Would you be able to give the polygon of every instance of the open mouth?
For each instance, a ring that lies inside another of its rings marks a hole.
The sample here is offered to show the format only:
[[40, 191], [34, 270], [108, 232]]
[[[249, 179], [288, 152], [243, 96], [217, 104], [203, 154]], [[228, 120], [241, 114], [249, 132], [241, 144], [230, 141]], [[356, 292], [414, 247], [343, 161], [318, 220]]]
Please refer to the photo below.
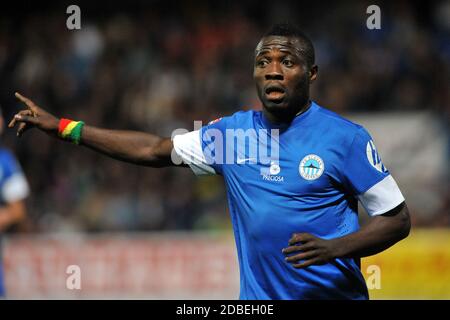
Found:
[[285, 90], [282, 86], [276, 85], [269, 85], [269, 86], [265, 88], [265, 93], [268, 100], [275, 101], [279, 101], [283, 99], [285, 95]]

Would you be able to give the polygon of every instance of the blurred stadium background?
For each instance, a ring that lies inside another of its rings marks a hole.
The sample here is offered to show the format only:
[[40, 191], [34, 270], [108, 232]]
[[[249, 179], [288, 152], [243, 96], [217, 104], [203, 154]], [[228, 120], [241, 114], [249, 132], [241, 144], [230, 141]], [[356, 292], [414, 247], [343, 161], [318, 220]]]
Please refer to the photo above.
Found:
[[[57, 115], [83, 120], [90, 124], [109, 128], [142, 130], [168, 136], [177, 128], [193, 129], [193, 120], [208, 121], [244, 108], [260, 108], [252, 79], [253, 51], [262, 34], [275, 22], [293, 21], [302, 27], [315, 43], [319, 75], [311, 96], [319, 103], [366, 126], [372, 134], [385, 163], [399, 183], [412, 213], [413, 229], [410, 237], [383, 253], [363, 260], [362, 273], [368, 278], [367, 267], [374, 264], [381, 269], [381, 289], [370, 291], [371, 297], [377, 299], [450, 299], [449, 117], [450, 1], [395, 1], [324, 3], [311, 2], [241, 1], [235, 3], [216, 1], [128, 1], [117, 2], [64, 1], [52, 4], [20, 0], [0, 11], [0, 104], [7, 120], [21, 108], [12, 94], [18, 90]], [[68, 144], [53, 140], [38, 132], [29, 132], [19, 141], [12, 129], [3, 133], [2, 142], [17, 154], [33, 191], [27, 202], [29, 215], [26, 222], [7, 231], [2, 238], [8, 298], [17, 299], [64, 298], [146, 298], [165, 299], [238, 298], [238, 269], [222, 179], [215, 177], [197, 178], [187, 169], [149, 169], [118, 162]], [[79, 265], [82, 273], [82, 290], [66, 289], [66, 268], [70, 265]], [[72, 3], [81, 7], [81, 30], [66, 30], [66, 9]], [[368, 30], [366, 9], [372, 3], [381, 7], [381, 30]]]

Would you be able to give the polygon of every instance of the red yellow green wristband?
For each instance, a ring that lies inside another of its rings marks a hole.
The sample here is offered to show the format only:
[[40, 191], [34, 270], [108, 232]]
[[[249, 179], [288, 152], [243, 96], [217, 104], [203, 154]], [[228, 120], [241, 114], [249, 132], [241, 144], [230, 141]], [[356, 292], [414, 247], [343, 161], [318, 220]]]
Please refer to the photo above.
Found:
[[66, 140], [68, 140], [78, 145], [81, 139], [81, 135], [83, 126], [84, 126], [84, 122], [82, 121], [74, 121], [67, 119], [61, 118], [59, 124], [58, 131], [58, 135], [62, 138]]

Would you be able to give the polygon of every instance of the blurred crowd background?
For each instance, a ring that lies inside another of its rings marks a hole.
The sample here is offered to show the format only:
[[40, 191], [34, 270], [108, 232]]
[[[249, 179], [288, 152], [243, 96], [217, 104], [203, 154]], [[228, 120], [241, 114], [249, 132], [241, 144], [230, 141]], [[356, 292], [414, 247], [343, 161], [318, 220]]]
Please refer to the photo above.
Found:
[[[17, 90], [56, 115], [84, 121], [88, 124], [108, 128], [138, 130], [169, 136], [175, 128], [193, 129], [193, 120], [207, 121], [248, 108], [260, 109], [252, 77], [254, 48], [262, 35], [276, 22], [290, 21], [299, 25], [310, 37], [315, 45], [319, 76], [313, 87], [312, 98], [320, 104], [341, 114], [393, 112], [431, 112], [445, 131], [447, 142], [449, 120], [450, 2], [379, 1], [382, 17], [382, 30], [368, 30], [366, 24], [368, 2], [284, 2], [260, 0], [231, 3], [218, 1], [129, 1], [123, 2], [88, 2], [42, 4], [30, 1], [17, 1], [17, 7], [3, 9], [0, 13], [0, 103], [7, 120], [22, 107], [13, 97]], [[189, 169], [151, 169], [118, 162], [72, 145], [51, 139], [37, 131], [29, 131], [19, 141], [12, 130], [5, 130], [2, 139], [4, 144], [15, 152], [30, 182], [32, 193], [27, 201], [29, 216], [25, 229], [39, 232], [58, 231], [119, 231], [228, 229], [229, 224], [224, 187], [219, 177], [196, 178]], [[442, 199], [438, 212], [428, 218], [412, 207], [415, 226], [450, 226], [448, 170], [444, 170], [438, 188]], [[68, 30], [66, 9], [69, 4], [78, 4], [81, 9], [81, 30]]]

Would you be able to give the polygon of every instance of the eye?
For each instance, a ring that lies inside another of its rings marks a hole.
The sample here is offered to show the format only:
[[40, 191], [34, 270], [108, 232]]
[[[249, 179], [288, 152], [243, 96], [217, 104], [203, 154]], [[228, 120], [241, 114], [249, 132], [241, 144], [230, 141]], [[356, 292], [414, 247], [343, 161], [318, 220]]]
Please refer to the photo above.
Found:
[[260, 61], [259, 59], [256, 63], [257, 66], [260, 67], [265, 67], [268, 63], [269, 62], [265, 59], [261, 59]]
[[294, 66], [294, 62], [292, 60], [288, 59], [284, 59], [282, 63], [286, 66], [289, 67], [290, 67]]

